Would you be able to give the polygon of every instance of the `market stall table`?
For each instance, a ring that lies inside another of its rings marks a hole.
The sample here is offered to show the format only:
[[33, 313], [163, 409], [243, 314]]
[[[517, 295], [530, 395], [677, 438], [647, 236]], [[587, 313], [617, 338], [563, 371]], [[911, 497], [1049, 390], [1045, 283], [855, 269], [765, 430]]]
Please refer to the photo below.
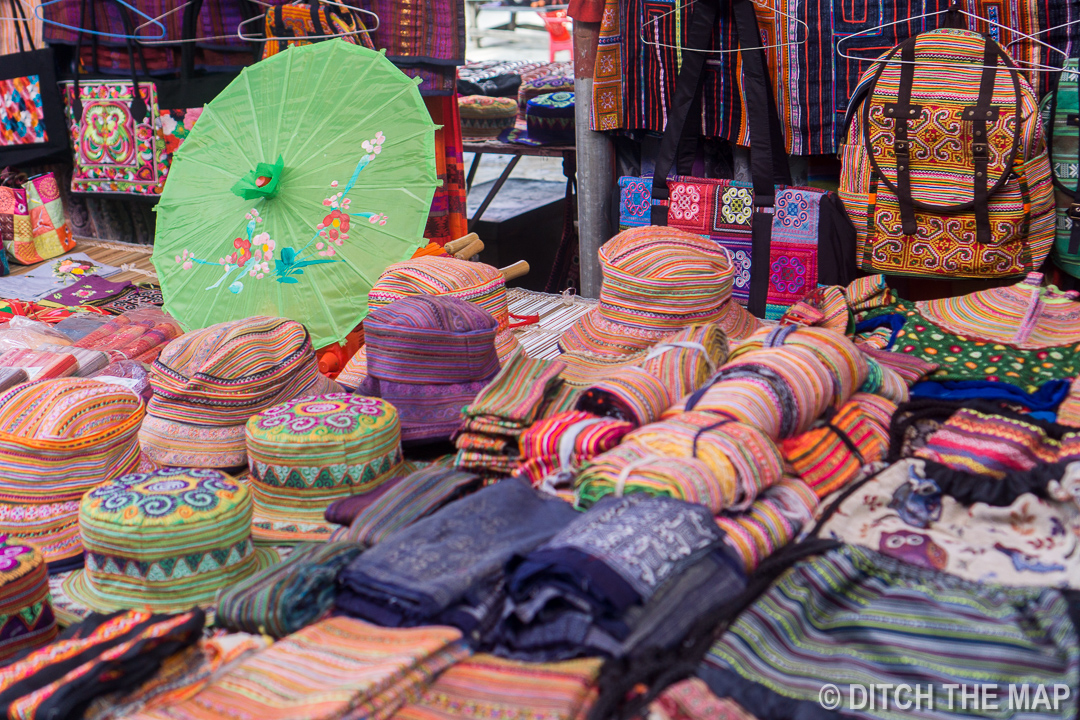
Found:
[[569, 145], [562, 146], [548, 145], [538, 146], [501, 142], [497, 140], [487, 140], [483, 141], [467, 139], [463, 145], [464, 153], [475, 153], [466, 177], [466, 190], [471, 189], [481, 158], [485, 154], [508, 155], [512, 156], [491, 188], [473, 216], [468, 220], [468, 229], [472, 231], [510, 176], [523, 156], [542, 157], [561, 157], [563, 162], [563, 172], [569, 178], [576, 178], [576, 147]]

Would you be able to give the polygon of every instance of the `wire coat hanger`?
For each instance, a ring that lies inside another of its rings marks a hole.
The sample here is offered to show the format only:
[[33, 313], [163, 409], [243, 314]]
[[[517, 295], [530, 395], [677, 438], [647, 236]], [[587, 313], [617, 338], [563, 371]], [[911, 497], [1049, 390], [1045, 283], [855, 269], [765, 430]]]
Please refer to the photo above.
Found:
[[[774, 6], [761, 3], [756, 0], [752, 0], [755, 6], [771, 11], [776, 15], [788, 18], [804, 29], [803, 39], [789, 42], [770, 45], [765, 45], [752, 48], [737, 48], [717, 50], [703, 50], [650, 41], [645, 38], [644, 33], [646, 28], [671, 15], [680, 12], [683, 8], [679, 7], [656, 17], [642, 25], [639, 31], [639, 38], [643, 44], [677, 50], [681, 52], [694, 52], [708, 54], [725, 54], [739, 52], [743, 50], [764, 50], [805, 44], [809, 31], [809, 26], [805, 21], [789, 13], [782, 11]], [[698, 0], [692, 0], [685, 7], [691, 6]]]
[[[323, 35], [310, 35], [295, 39], [312, 40], [328, 39], [353, 36], [372, 33], [379, 28], [381, 21], [377, 13], [333, 0], [318, 0], [317, 4], [334, 6], [342, 8], [351, 12], [372, 17], [375, 21], [374, 26], [354, 31]], [[256, 21], [265, 19], [265, 14], [240, 22], [237, 27], [236, 37], [249, 42], [266, 42], [272, 40], [288, 40], [288, 38], [273, 38], [250, 36], [244, 36], [243, 31], [244, 26]], [[258, 3], [270, 7], [274, 7], [264, 3]], [[316, 0], [311, 0], [314, 4]]]
[[[120, 34], [87, 29], [69, 25], [45, 18], [42, 13], [43, 8], [65, 1], [66, 0], [48, 0], [31, 9], [37, 19], [44, 23], [77, 32], [123, 40], [139, 40], [138, 36], [134, 34]], [[113, 0], [117, 3], [133, 12], [138, 16], [150, 21], [146, 24], [153, 24], [160, 28], [161, 34], [152, 39], [164, 38], [167, 31], [163, 24], [124, 0]], [[24, 0], [18, 0], [25, 5]]]
[[[1043, 41], [1039, 40], [1033, 35], [1022, 33], [1011, 27], [961, 8], [956, 3], [943, 10], [929, 12], [874, 26], [839, 39], [835, 47], [837, 54], [843, 58], [860, 62], [876, 63], [881, 61], [882, 57], [872, 58], [861, 57], [845, 53], [841, 47], [847, 41], [890, 27], [921, 19], [954, 12], [1007, 31], [1020, 37], [1009, 44], [1011, 45], [1025, 39], [1059, 54], [1064, 58], [1068, 57], [1067, 53]], [[1061, 68], [1013, 59], [1020, 70], [1035, 72], [1059, 72]], [[929, 60], [917, 60], [911, 63], [916, 66], [951, 66], [951, 63]], [[908, 64], [907, 62], [894, 57], [888, 61], [892, 63]], [[971, 65], [972, 68], [986, 69], [983, 65]]]

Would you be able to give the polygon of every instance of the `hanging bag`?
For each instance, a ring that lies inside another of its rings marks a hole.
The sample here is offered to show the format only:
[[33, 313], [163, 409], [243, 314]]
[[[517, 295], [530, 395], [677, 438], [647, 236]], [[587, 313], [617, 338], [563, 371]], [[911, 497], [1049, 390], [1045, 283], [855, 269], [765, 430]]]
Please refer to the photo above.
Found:
[[[732, 0], [743, 68], [742, 87], [750, 125], [752, 184], [729, 180], [668, 176], [679, 154], [682, 166], [687, 166], [686, 143], [680, 143], [692, 108], [697, 107], [706, 54], [686, 51], [652, 178], [625, 177], [620, 179], [620, 226], [665, 225], [709, 237], [730, 251], [736, 270], [733, 297], [757, 316], [776, 320], [792, 305], [820, 284], [845, 285], [855, 278], [854, 255], [854, 231], [837, 194], [813, 188], [792, 186], [790, 171], [752, 0]], [[697, 50], [708, 49], [717, 21], [719, 0], [703, 0], [696, 4], [686, 47]]]
[[27, 18], [20, 0], [9, 0], [15, 33], [20, 51], [0, 57], [0, 166], [44, 161], [55, 156], [66, 156], [68, 145], [63, 103], [56, 82], [53, 51], [47, 48], [36, 49], [26, 23], [22, 19]]
[[857, 227], [859, 268], [868, 272], [941, 278], [995, 278], [1021, 275], [1039, 269], [1048, 254], [1054, 238], [1054, 203], [1050, 167], [1034, 92], [1006, 52], [992, 38], [961, 29], [939, 29], [914, 36], [887, 53], [863, 74], [850, 106], [843, 147], [840, 194]]
[[1048, 153], [1057, 198], [1056, 231], [1052, 254], [1055, 263], [1063, 272], [1080, 279], [1080, 61], [1071, 58], [1066, 60], [1056, 88], [1043, 100], [1041, 108], [1043, 123], [1046, 129]]
[[317, 2], [306, 4], [282, 5], [268, 8], [265, 17], [265, 38], [262, 60], [274, 55], [291, 46], [307, 45], [333, 35], [342, 35], [341, 39], [353, 44], [360, 44], [370, 49], [375, 49], [368, 33], [351, 34], [367, 29], [358, 13], [343, 11], [336, 7], [323, 5]]
[[[79, 33], [75, 50], [75, 80], [63, 83], [74, 155], [71, 189], [73, 193], [128, 195], [154, 197], [160, 195], [168, 168], [165, 162], [164, 143], [159, 134], [160, 122], [156, 86], [152, 81], [137, 79], [133, 41], [128, 39], [127, 48], [131, 72], [131, 80], [111, 79], [81, 80], [79, 67], [83, 33]], [[81, 28], [94, 28], [94, 0], [82, 0]], [[132, 22], [125, 7], [121, 11], [127, 34], [132, 35]], [[96, 35], [92, 35], [94, 71], [97, 72]], [[149, 76], [144, 57], [140, 54], [144, 76]]]

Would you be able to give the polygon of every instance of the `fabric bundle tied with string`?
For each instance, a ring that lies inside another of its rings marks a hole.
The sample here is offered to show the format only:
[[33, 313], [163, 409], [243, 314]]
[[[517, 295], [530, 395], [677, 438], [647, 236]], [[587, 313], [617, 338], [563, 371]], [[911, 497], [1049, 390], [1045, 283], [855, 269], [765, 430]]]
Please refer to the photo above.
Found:
[[[726, 508], [742, 509], [748, 506], [762, 489], [778, 481], [782, 475], [782, 459], [774, 443], [760, 429], [709, 413], [685, 413], [674, 418], [642, 427], [627, 435], [623, 445], [596, 458], [583, 469], [577, 480], [578, 504], [585, 506], [608, 494], [620, 494], [636, 491], [667, 495], [706, 505], [714, 513]], [[697, 461], [664, 464], [667, 459]]]
[[611, 417], [640, 426], [653, 422], [672, 404], [673, 400], [669, 390], [659, 378], [644, 369], [632, 366], [620, 369], [612, 376], [596, 383], [581, 395], [577, 403], [577, 409], [603, 416]]
[[664, 338], [648, 351], [641, 362], [640, 367], [658, 378], [668, 390], [672, 398], [680, 398], [700, 388], [728, 358], [729, 346], [727, 337], [717, 324], [705, 324], [691, 326]]
[[837, 412], [822, 419], [820, 425], [802, 434], [782, 441], [780, 447], [788, 467], [810, 487], [819, 499], [849, 484], [867, 464], [883, 460], [888, 450], [888, 421], [897, 406], [886, 398], [861, 393], [856, 395]]
[[752, 572], [762, 561], [793, 540], [801, 531], [804, 525], [812, 520], [819, 502], [818, 497], [805, 482], [797, 479], [787, 478], [765, 490], [746, 512], [736, 515], [725, 515], [716, 518], [716, 523], [725, 533], [724, 542], [736, 551], [744, 561], [747, 572]]

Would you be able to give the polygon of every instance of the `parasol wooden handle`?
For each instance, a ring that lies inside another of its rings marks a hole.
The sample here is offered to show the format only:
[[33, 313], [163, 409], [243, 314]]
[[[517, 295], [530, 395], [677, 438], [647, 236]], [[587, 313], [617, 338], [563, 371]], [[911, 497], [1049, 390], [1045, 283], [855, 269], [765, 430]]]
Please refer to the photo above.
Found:
[[469, 259], [483, 251], [485, 247], [483, 241], [478, 238], [463, 248], [453, 254], [455, 258], [465, 260]]
[[464, 249], [473, 242], [479, 239], [478, 233], [472, 232], [460, 238], [446, 243], [443, 248], [448, 254], [455, 255], [460, 250]]
[[521, 260], [506, 267], [498, 270], [503, 276], [505, 281], [509, 281], [526, 275], [530, 272], [530, 267], [527, 261]]

